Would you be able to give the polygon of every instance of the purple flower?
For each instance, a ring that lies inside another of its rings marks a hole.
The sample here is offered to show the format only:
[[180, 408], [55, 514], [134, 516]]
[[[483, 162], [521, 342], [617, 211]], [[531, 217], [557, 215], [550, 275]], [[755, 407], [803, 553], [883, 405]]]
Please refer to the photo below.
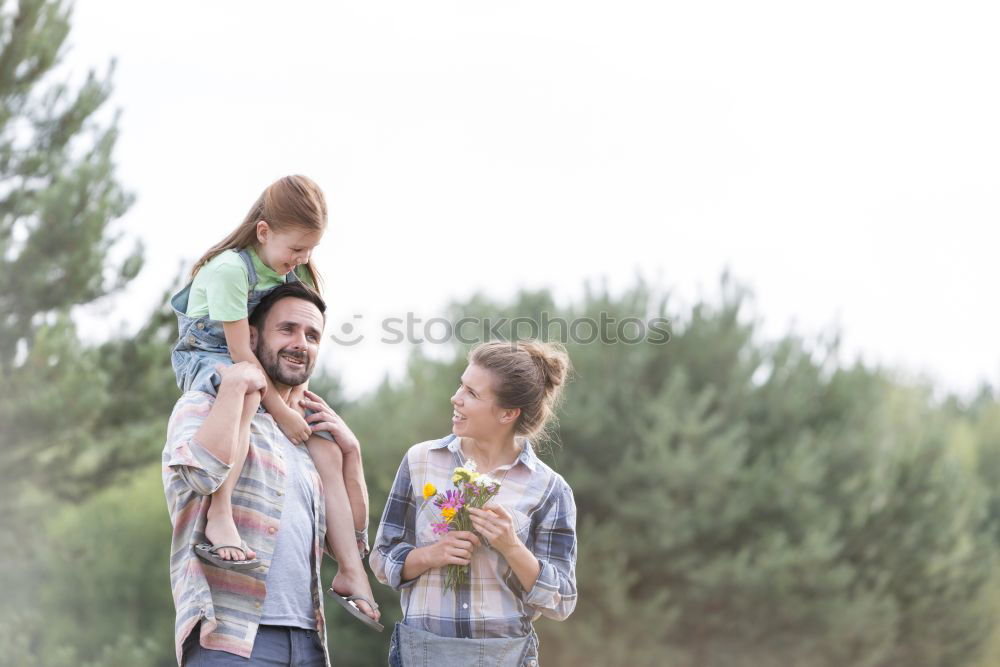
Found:
[[445, 499], [441, 505], [442, 509], [447, 508], [458, 510], [462, 508], [465, 503], [465, 499], [461, 493], [457, 491], [447, 491]]
[[445, 520], [444, 522], [432, 523], [431, 526], [435, 535], [442, 535], [447, 533], [450, 529], [449, 523]]

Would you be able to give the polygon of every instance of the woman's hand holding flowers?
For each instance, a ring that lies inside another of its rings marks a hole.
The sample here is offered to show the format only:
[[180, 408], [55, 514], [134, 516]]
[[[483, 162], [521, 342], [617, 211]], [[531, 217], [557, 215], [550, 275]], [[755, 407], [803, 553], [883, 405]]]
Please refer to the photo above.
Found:
[[541, 563], [537, 558], [522, 542], [515, 532], [515, 521], [507, 509], [497, 503], [487, 503], [483, 509], [469, 508], [469, 516], [476, 530], [489, 541], [491, 546], [503, 556], [525, 591], [530, 591], [534, 587], [541, 569]]
[[471, 561], [473, 551], [480, 543], [479, 537], [472, 532], [464, 531], [453, 531], [445, 534], [433, 545], [429, 549], [429, 559], [428, 564], [432, 567], [443, 567], [447, 565], [468, 565]]
[[[500, 483], [487, 476], [476, 472], [475, 463], [471, 460], [454, 469], [451, 481], [455, 489], [440, 493], [432, 483], [426, 483], [422, 490], [425, 503], [431, 503], [438, 508], [441, 520], [430, 524], [435, 535], [443, 536], [427, 555], [436, 567], [447, 566], [445, 577], [445, 590], [454, 590], [467, 582], [474, 548], [480, 544], [480, 539], [473, 531], [475, 527], [470, 512], [483, 507], [500, 492]], [[501, 535], [496, 531], [491, 529], [491, 534]], [[452, 536], [462, 536], [457, 542]]]
[[511, 549], [521, 545], [520, 541], [516, 534], [513, 517], [503, 506], [495, 503], [489, 503], [482, 509], [470, 507], [468, 509], [473, 526], [477, 532], [488, 539], [491, 546], [504, 555]]

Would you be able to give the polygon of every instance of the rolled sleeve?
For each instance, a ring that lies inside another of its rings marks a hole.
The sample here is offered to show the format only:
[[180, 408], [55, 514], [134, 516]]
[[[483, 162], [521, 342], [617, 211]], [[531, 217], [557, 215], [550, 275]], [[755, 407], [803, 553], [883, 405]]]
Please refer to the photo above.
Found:
[[221, 461], [194, 439], [195, 434], [209, 413], [214, 399], [211, 395], [198, 392], [188, 392], [177, 403], [169, 423], [167, 441], [164, 450], [164, 467], [172, 473], [167, 481], [169, 488], [178, 482], [194, 493], [200, 495], [211, 495], [223, 484], [232, 466]]
[[200, 495], [211, 495], [222, 485], [231, 469], [231, 465], [222, 462], [193, 439], [174, 448], [174, 457], [168, 466], [173, 469], [191, 490]]
[[408, 460], [404, 457], [396, 476], [380, 522], [374, 546], [369, 557], [369, 563], [378, 581], [398, 591], [413, 585], [416, 579], [404, 581], [402, 577], [403, 566], [408, 555], [415, 547], [415, 513], [416, 507], [412, 496]]
[[524, 592], [512, 571], [507, 579], [508, 586], [520, 593], [525, 605], [532, 607], [541, 615], [557, 620], [565, 620], [575, 608], [577, 597], [575, 570], [577, 546], [576, 533], [576, 506], [570, 486], [560, 479], [541, 511], [541, 515], [533, 534], [531, 550], [539, 561], [541, 569], [534, 585], [529, 591]]

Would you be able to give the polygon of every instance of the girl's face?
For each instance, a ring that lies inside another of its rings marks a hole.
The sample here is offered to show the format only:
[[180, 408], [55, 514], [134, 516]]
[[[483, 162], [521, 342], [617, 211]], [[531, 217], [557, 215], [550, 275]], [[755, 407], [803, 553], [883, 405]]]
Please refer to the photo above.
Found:
[[296, 267], [309, 261], [312, 251], [319, 243], [323, 234], [323, 230], [313, 230], [300, 227], [289, 227], [282, 231], [278, 231], [273, 228], [265, 221], [258, 221], [257, 226], [258, 255], [263, 262], [277, 273], [283, 275], [293, 271]]
[[461, 376], [459, 386], [451, 400], [453, 406], [452, 431], [455, 435], [478, 439], [492, 439], [499, 436], [512, 427], [516, 415], [512, 410], [500, 408], [497, 404], [492, 388], [496, 377], [491, 371], [471, 363]]

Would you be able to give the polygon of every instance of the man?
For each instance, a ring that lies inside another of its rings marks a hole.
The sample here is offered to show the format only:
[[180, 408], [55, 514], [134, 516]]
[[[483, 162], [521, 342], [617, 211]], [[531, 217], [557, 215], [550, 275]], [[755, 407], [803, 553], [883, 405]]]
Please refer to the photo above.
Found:
[[[325, 545], [325, 505], [319, 476], [306, 450], [290, 443], [266, 411], [242, 417], [244, 404], [256, 392], [266, 391], [266, 376], [252, 363], [240, 363], [218, 369], [221, 378], [216, 396], [196, 391], [184, 393], [173, 409], [163, 456], [163, 481], [173, 529], [170, 564], [172, 589], [176, 608], [175, 645], [179, 665], [271, 664], [328, 665], [320, 576], [320, 565]], [[323, 331], [325, 305], [317, 293], [297, 282], [276, 287], [251, 314], [251, 345], [278, 394], [287, 400], [292, 388], [306, 382], [315, 364]], [[249, 451], [233, 495], [233, 515], [239, 531], [261, 563], [256, 569], [241, 572], [214, 566], [195, 557], [194, 546], [205, 541], [204, 530], [211, 494], [226, 480], [242, 431], [244, 443], [249, 430]], [[355, 528], [364, 531], [368, 506], [359, 442], [346, 424], [319, 396], [307, 391], [303, 407], [313, 412], [307, 419], [315, 429], [331, 432], [342, 452], [345, 487], [351, 505], [365, 509], [355, 517]], [[359, 572], [339, 573], [335, 584], [372, 598], [363, 566]], [[378, 612], [359, 600], [358, 607], [377, 620]]]

